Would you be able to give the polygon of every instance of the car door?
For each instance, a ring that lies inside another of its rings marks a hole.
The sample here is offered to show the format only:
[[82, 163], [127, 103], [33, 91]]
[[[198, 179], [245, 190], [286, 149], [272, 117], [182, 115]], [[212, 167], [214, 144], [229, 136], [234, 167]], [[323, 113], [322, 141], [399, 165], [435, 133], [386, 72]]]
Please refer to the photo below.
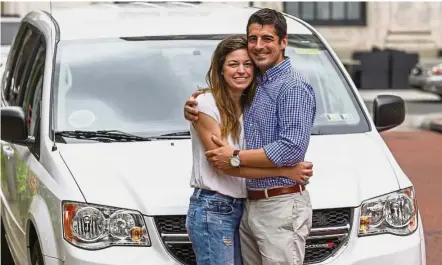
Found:
[[[17, 239], [13, 236], [15, 233], [22, 234], [19, 228], [20, 226], [16, 222], [14, 216], [18, 216], [14, 213], [14, 209], [17, 209], [16, 205], [18, 204], [17, 195], [16, 161], [13, 148], [10, 143], [5, 142], [2, 140], [0, 141], [1, 147], [1, 197], [2, 201], [1, 208], [1, 217], [8, 239], [10, 247], [14, 256], [21, 256], [20, 250]], [[11, 48], [6, 65], [4, 66], [1, 85], [1, 107], [13, 106], [12, 100], [9, 100], [12, 89], [13, 80], [18, 78], [18, 75], [14, 76], [15, 71], [18, 66], [19, 58], [24, 46], [25, 35], [28, 31], [28, 26], [23, 22], [16, 36], [16, 40]]]
[[[28, 169], [27, 160], [29, 157], [30, 150], [35, 148], [13, 144], [2, 141], [2, 163], [5, 167], [5, 172], [2, 171], [2, 192], [5, 196], [5, 205], [6, 211], [2, 212], [2, 217], [7, 234], [10, 247], [14, 256], [19, 264], [27, 264], [26, 237], [25, 232], [27, 209], [32, 192], [29, 185], [32, 174]], [[23, 107], [27, 121], [28, 129], [35, 129], [35, 126], [39, 119], [35, 119], [32, 125], [33, 112], [38, 111], [38, 104], [34, 106], [33, 104], [35, 92], [38, 91], [38, 87], [33, 78], [35, 74], [37, 62], [41, 40], [41, 33], [35, 27], [25, 24], [20, 46], [17, 50], [14, 59], [9, 66], [10, 79], [6, 80], [6, 84], [4, 92], [6, 101], [9, 106], [19, 106]], [[30, 130], [31, 137], [36, 132]]]
[[[38, 175], [47, 174], [40, 162], [40, 127], [43, 80], [46, 47], [42, 36], [41, 35], [36, 48], [35, 56], [32, 57], [30, 73], [26, 81], [25, 90], [21, 103], [25, 113], [25, 118], [29, 137], [35, 138], [35, 144], [28, 146], [18, 145], [14, 145], [16, 164], [16, 176], [18, 185], [17, 189], [18, 201], [17, 217], [21, 232], [27, 230], [26, 226], [28, 218], [28, 210], [34, 196], [38, 191]], [[19, 243], [19, 247], [26, 252], [27, 246], [26, 233], [23, 233], [23, 237]]]

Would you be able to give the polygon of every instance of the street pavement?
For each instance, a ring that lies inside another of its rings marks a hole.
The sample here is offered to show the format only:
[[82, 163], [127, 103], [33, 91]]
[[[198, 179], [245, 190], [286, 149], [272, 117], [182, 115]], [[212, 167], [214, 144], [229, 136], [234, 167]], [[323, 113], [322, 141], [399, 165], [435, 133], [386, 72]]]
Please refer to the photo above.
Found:
[[416, 131], [388, 131], [381, 133], [385, 141], [401, 167], [414, 184], [419, 207], [423, 223], [425, 236], [427, 257], [427, 265], [442, 265], [442, 194], [441, 190], [442, 184], [442, 133], [421, 130]]

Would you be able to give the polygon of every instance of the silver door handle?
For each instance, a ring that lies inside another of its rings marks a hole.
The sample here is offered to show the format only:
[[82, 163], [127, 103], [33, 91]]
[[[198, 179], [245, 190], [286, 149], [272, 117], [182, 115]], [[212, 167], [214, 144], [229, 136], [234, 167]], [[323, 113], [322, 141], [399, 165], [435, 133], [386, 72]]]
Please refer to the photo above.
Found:
[[4, 147], [3, 145], [3, 151], [8, 158], [13, 156], [14, 155], [14, 151], [9, 145], [5, 145]]

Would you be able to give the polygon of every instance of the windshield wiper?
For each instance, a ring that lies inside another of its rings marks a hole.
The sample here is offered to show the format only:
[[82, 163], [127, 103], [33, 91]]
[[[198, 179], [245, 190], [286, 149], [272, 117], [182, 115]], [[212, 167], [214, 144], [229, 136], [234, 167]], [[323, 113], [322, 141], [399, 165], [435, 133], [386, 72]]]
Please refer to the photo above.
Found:
[[158, 136], [151, 136], [151, 138], [155, 139], [172, 140], [189, 139], [191, 138], [190, 131], [177, 131], [177, 132], [162, 134]]
[[[161, 136], [155, 136], [152, 138], [157, 138], [159, 139], [167, 137], [178, 137], [189, 138], [190, 136], [190, 131], [179, 131], [177, 132], [170, 133], [159, 135]], [[319, 129], [313, 129], [311, 133], [311, 135], [323, 135], [323, 131], [322, 133]]]
[[101, 141], [107, 142], [116, 141], [151, 141], [152, 139], [148, 137], [143, 137], [117, 130], [107, 130], [89, 131], [75, 130], [73, 131], [61, 131], [55, 132], [55, 135], [60, 136], [73, 138], [82, 139]]
[[168, 136], [190, 136], [190, 131], [179, 131], [177, 132], [169, 133], [160, 135], [161, 137]]

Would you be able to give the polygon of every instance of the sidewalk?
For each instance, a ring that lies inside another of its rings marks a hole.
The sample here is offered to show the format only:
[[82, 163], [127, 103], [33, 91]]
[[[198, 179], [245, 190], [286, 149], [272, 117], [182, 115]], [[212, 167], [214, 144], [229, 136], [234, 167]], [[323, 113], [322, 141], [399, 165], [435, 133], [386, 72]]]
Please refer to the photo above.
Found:
[[[373, 101], [378, 95], [385, 94], [399, 96], [405, 101], [440, 101], [439, 96], [431, 93], [425, 92], [415, 89], [406, 89], [400, 90], [396, 89], [386, 90], [359, 89], [358, 91], [362, 97], [364, 101]], [[441, 108], [441, 114], [442, 112], [442, 106]]]

